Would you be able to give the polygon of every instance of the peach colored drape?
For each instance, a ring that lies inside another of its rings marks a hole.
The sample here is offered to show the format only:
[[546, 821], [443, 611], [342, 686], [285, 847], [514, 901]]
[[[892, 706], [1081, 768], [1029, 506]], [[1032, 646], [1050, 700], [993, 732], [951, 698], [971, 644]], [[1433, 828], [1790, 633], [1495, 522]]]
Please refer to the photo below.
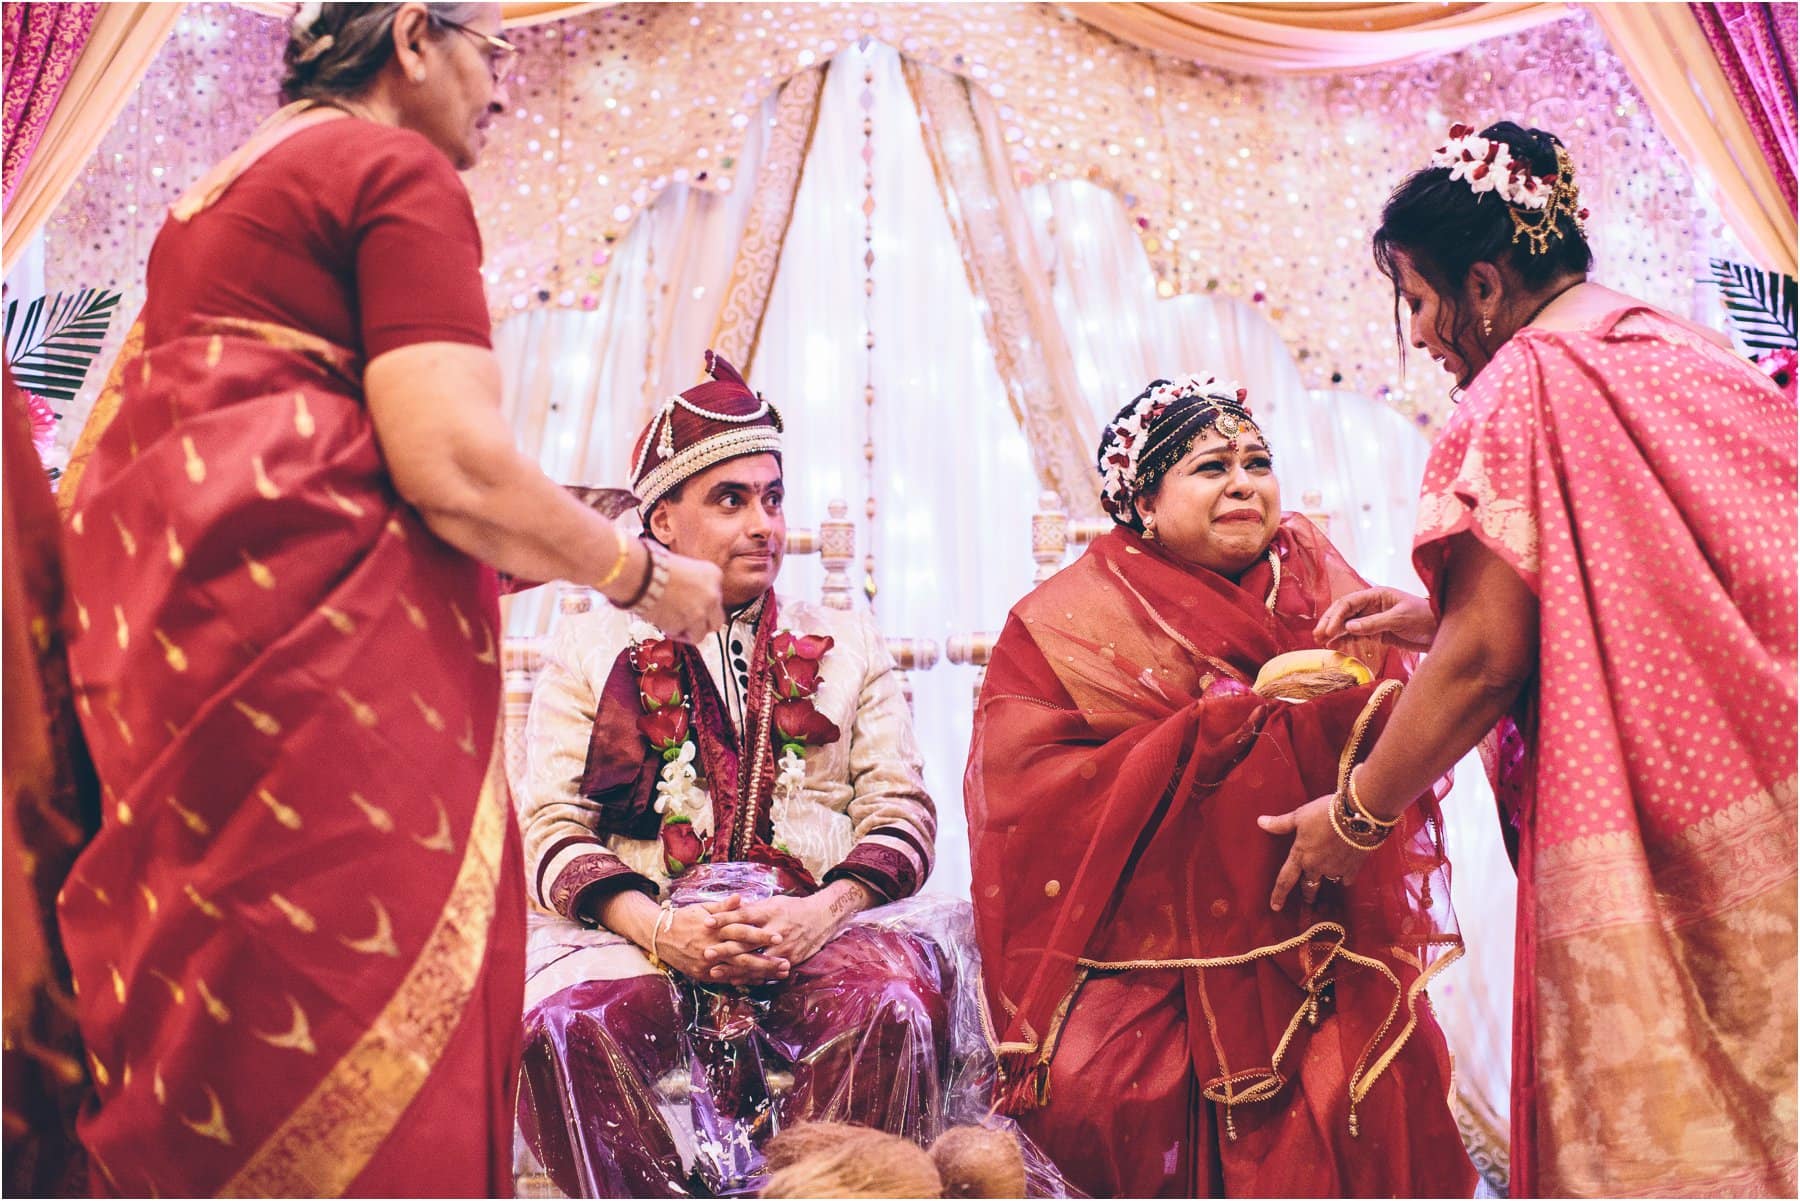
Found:
[[8, 271], [57, 205], [116, 118], [170, 32], [185, 6], [180, 4], [120, 3], [103, 5], [79, 59], [39, 143], [19, 177], [6, 214], [1, 262]]
[[1133, 45], [1217, 67], [1254, 73], [1323, 73], [1380, 67], [1448, 53], [1485, 39], [1514, 33], [1567, 16], [1570, 7], [1559, 3], [1406, 3], [1100, 3], [1075, 5], [1068, 10], [1080, 20]]
[[1687, 5], [1637, 4], [1590, 4], [1589, 8], [1619, 55], [1662, 130], [1683, 157], [1712, 188], [1723, 215], [1748, 252], [1762, 267], [1796, 274], [1795, 218], [1701, 27]]

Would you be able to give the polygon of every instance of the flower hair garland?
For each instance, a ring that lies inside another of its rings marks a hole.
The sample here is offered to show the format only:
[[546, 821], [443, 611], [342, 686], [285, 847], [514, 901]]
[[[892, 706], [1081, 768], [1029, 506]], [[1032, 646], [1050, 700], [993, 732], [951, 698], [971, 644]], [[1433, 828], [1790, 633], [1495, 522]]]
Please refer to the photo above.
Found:
[[309, 33], [322, 16], [323, 4], [316, 0], [308, 0], [308, 2], [297, 4], [290, 20], [291, 31], [298, 35], [304, 35]]
[[[1547, 252], [1559, 212], [1568, 212], [1584, 235], [1588, 210], [1579, 206], [1579, 194], [1573, 180], [1572, 164], [1564, 147], [1556, 146], [1557, 170], [1543, 175], [1534, 174], [1527, 163], [1515, 157], [1504, 141], [1482, 137], [1466, 122], [1451, 125], [1446, 142], [1434, 151], [1429, 165], [1449, 170], [1451, 180], [1465, 182], [1477, 196], [1491, 191], [1511, 207], [1514, 226], [1513, 242], [1527, 237], [1529, 252], [1534, 255]], [[1534, 220], [1523, 215], [1520, 209], [1538, 214]]]
[[1235, 383], [1213, 375], [1201, 376], [1189, 374], [1153, 386], [1103, 431], [1099, 465], [1103, 481], [1101, 494], [1102, 506], [1117, 521], [1130, 523], [1142, 483], [1138, 477], [1150, 429], [1171, 403], [1186, 399], [1204, 398], [1215, 402], [1217, 413], [1213, 426], [1227, 439], [1236, 438], [1243, 427], [1253, 422], [1245, 404], [1248, 391]]
[[322, 18], [323, 5], [317, 0], [309, 0], [298, 5], [290, 20], [290, 33], [295, 40], [305, 42], [305, 47], [294, 61], [300, 64], [306, 64], [318, 58], [335, 45], [335, 37], [329, 33], [314, 38], [313, 30]]

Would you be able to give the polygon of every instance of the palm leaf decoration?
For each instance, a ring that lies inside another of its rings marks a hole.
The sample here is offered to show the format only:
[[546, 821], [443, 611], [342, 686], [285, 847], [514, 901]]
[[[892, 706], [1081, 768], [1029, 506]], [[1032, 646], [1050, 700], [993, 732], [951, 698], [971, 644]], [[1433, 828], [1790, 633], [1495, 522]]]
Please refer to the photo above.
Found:
[[1753, 356], [1784, 348], [1796, 348], [1796, 310], [1800, 305], [1800, 284], [1791, 276], [1725, 260], [1709, 260], [1714, 283], [1718, 286], [1739, 340]]
[[14, 300], [6, 304], [3, 335], [8, 359], [18, 385], [57, 405], [66, 405], [74, 399], [100, 351], [108, 329], [122, 299], [120, 292], [84, 287], [68, 294], [60, 292], [25, 302]]

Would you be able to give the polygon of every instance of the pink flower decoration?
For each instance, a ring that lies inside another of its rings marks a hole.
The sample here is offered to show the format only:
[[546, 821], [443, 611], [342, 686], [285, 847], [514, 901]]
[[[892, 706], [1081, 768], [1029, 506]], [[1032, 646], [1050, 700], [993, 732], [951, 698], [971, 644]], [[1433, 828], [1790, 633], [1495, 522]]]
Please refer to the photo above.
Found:
[[31, 391], [20, 389], [25, 399], [29, 417], [33, 444], [40, 458], [46, 458], [54, 448], [58, 419], [57, 415], [46, 400]]

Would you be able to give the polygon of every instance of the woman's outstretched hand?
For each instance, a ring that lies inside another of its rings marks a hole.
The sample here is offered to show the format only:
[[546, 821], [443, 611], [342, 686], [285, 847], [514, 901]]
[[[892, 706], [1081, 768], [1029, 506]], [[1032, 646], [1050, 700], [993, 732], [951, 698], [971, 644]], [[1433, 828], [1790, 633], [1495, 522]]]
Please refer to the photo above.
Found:
[[1430, 649], [1436, 635], [1437, 620], [1427, 599], [1391, 587], [1376, 587], [1347, 594], [1334, 601], [1317, 623], [1313, 634], [1326, 646], [1348, 637], [1376, 637], [1406, 650], [1423, 651]]
[[1332, 830], [1329, 808], [1337, 802], [1333, 794], [1310, 802], [1287, 814], [1258, 817], [1258, 826], [1267, 833], [1277, 837], [1294, 834], [1294, 841], [1287, 858], [1277, 876], [1270, 900], [1271, 909], [1278, 911], [1283, 908], [1296, 885], [1300, 887], [1303, 901], [1310, 905], [1316, 901], [1322, 887], [1346, 886], [1354, 880], [1368, 856], [1367, 852], [1351, 847]]

